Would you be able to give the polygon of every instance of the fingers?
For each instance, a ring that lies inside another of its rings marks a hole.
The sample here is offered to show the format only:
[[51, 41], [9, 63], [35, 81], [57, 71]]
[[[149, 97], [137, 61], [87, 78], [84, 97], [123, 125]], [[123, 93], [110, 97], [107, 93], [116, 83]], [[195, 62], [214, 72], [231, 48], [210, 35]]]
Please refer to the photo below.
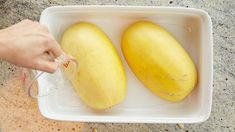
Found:
[[56, 62], [49, 61], [43, 60], [39, 60], [41, 61], [38, 61], [34, 67], [38, 70], [50, 73], [54, 73], [58, 67], [60, 65]]
[[51, 73], [56, 72], [54, 71], [58, 68], [59, 64], [60, 63], [55, 62], [54, 59], [55, 59], [51, 52], [47, 52], [42, 55], [41, 56], [39, 60], [36, 64], [37, 64], [36, 69], [47, 72]]
[[[49, 32], [48, 28], [46, 26], [42, 25], [39, 23], [35, 21], [27, 20], [23, 20], [22, 22], [23, 24], [27, 24], [31, 23], [32, 25], [33, 27], [33, 25], [37, 27], [36, 29], [34, 26], [35, 31], [33, 32], [35, 32], [43, 38], [42, 40], [44, 40], [43, 43], [44, 43], [43, 46], [45, 51], [49, 53], [50, 53], [51, 56], [53, 56], [53, 60], [63, 54], [64, 54], [64, 53], [60, 46], [55, 39]], [[45, 55], [44, 55], [41, 57], [45, 60], [47, 60], [51, 61], [52, 59]], [[30, 34], [32, 31], [31, 29]]]
[[64, 55], [64, 53], [59, 44], [57, 42], [53, 45], [52, 46], [51, 51], [55, 58], [56, 58], [62, 55], [63, 53]]
[[43, 32], [48, 33], [49, 33], [49, 31], [47, 27], [43, 25], [40, 24], [40, 27]]
[[47, 33], [49, 34], [41, 34], [42, 38], [43, 36], [44, 42], [43, 46], [45, 51], [46, 52], [47, 52], [51, 54], [54, 58], [56, 58], [63, 54], [64, 54], [64, 53], [60, 46], [51, 34]]
[[53, 35], [49, 33], [49, 31], [47, 27], [38, 23], [40, 26], [40, 31], [42, 31], [46, 38], [46, 47], [48, 48], [47, 50], [52, 53], [55, 58], [56, 58], [63, 54], [63, 51], [60, 46], [55, 39]]
[[49, 50], [53, 55], [55, 58], [56, 58], [63, 54], [64, 53], [60, 46], [51, 34], [49, 36], [52, 40], [50, 44], [49, 45]]
[[39, 57], [43, 60], [48, 61], [54, 61], [55, 58], [54, 57], [50, 52], [47, 52], [43, 54]]

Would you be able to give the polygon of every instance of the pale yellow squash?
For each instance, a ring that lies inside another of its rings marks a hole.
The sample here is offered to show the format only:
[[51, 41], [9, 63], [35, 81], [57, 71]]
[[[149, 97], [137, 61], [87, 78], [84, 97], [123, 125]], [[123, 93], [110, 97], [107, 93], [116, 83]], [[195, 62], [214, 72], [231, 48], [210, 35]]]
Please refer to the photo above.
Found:
[[173, 36], [160, 26], [155, 24], [151, 22], [144, 21], [140, 21], [131, 25], [124, 33], [122, 39], [122, 50], [126, 60], [129, 66], [140, 81], [154, 93], [160, 97], [167, 100], [175, 102], [184, 99], [192, 90], [195, 86], [197, 81], [197, 74], [195, 66], [193, 62], [185, 50], [181, 46]]
[[72, 81], [73, 86], [82, 100], [89, 106], [95, 109], [106, 109], [111, 107], [123, 101], [126, 94], [126, 79], [125, 72], [120, 59], [110, 40], [98, 27], [93, 24], [85, 22], [80, 22], [69, 27], [64, 33], [61, 41], [61, 45], [64, 51], [68, 54], [72, 55], [79, 63], [79, 67], [74, 79]]

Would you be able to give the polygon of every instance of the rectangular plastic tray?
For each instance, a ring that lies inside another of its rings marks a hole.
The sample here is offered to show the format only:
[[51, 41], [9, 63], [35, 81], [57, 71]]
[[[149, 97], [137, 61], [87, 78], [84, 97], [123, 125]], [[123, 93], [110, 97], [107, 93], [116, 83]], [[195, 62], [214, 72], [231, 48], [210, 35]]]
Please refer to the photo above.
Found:
[[[41, 15], [40, 23], [48, 27], [50, 31], [59, 42], [62, 34], [70, 25], [80, 21], [92, 22], [102, 29], [112, 41], [124, 65], [128, 81], [127, 93], [125, 101], [109, 110], [101, 111], [95, 111], [87, 107], [79, 98], [70, 86], [68, 85], [58, 88], [56, 91], [49, 95], [38, 99], [39, 108], [42, 115], [48, 118], [53, 119], [67, 121], [103, 122], [117, 122], [140, 123], [193, 123], [205, 121], [209, 117], [211, 109], [212, 101], [213, 58], [212, 27], [211, 19], [207, 13], [199, 9], [162, 7], [152, 7], [98, 6], [66, 6], [62, 7], [50, 7], [44, 10]], [[154, 22], [162, 26], [175, 36], [189, 54], [196, 65], [198, 72], [198, 84], [190, 95], [185, 99], [178, 103], [173, 103], [165, 101], [156, 96], [152, 93], [144, 86], [140, 82], [133, 74], [126, 63], [120, 49], [120, 41], [123, 31], [132, 23], [139, 20], [146, 20]], [[56, 83], [53, 79], [48, 78], [47, 75], [44, 75], [38, 79], [39, 87], [39, 92], [43, 92], [48, 89], [46, 88]]]

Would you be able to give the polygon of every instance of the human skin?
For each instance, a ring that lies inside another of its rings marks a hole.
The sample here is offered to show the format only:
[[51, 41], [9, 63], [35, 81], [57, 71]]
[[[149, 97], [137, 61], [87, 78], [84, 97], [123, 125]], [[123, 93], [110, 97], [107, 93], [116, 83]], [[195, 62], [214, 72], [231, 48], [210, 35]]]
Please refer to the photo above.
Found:
[[55, 58], [60, 56], [63, 52], [61, 48], [57, 42], [52, 35], [51, 35], [46, 27], [37, 22], [29, 20], [24, 20], [14, 25], [4, 29], [0, 30], [0, 58], [13, 64], [22, 67], [28, 68], [35, 69], [51, 73], [53, 73], [56, 69], [58, 67], [58, 63], [54, 61]]

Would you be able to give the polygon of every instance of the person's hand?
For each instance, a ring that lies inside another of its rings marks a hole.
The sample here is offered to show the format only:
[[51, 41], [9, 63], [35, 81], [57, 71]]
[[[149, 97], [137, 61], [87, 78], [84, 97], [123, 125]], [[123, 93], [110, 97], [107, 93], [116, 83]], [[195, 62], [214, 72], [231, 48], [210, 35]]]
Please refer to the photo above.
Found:
[[0, 58], [18, 66], [35, 69], [52, 73], [53, 72], [55, 71], [58, 66], [58, 63], [54, 62], [54, 59], [64, 53], [63, 52], [59, 45], [50, 33], [49, 33], [47, 28], [37, 22], [32, 21], [28, 20], [23, 20], [23, 21], [19, 23], [5, 29], [1, 30], [0, 31]]

